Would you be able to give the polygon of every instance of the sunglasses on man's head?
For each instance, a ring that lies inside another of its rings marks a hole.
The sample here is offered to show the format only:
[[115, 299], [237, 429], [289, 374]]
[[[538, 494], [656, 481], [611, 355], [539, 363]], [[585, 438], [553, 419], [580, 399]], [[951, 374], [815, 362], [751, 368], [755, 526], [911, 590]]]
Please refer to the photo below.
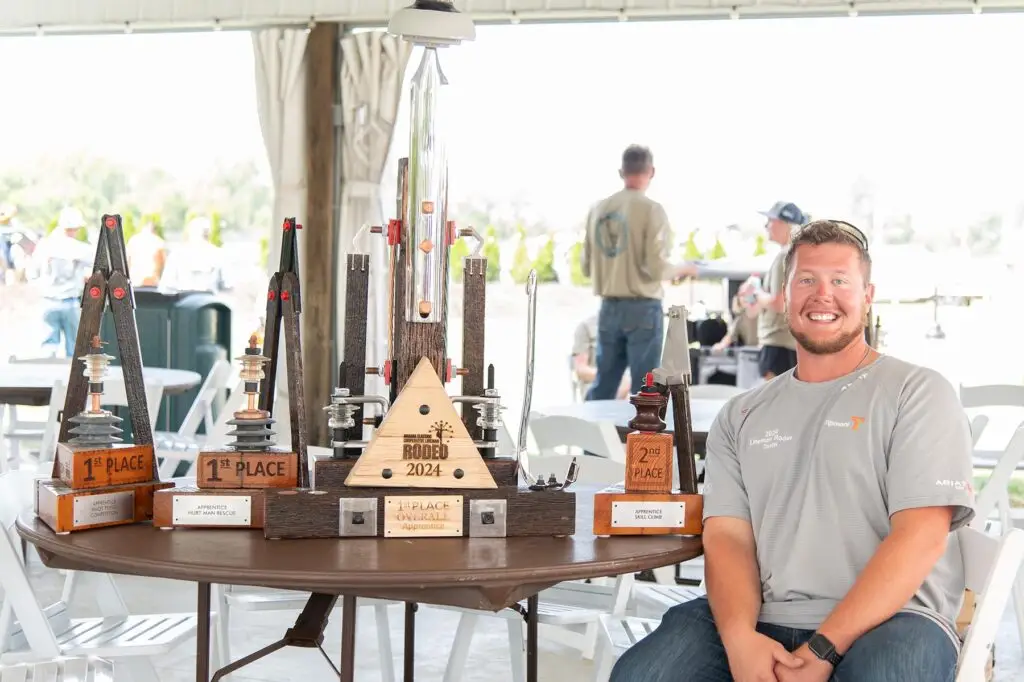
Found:
[[868, 241], [866, 235], [858, 228], [850, 223], [840, 220], [830, 220], [831, 223], [837, 226], [845, 233], [854, 239], [862, 249], [866, 252], [868, 251]]

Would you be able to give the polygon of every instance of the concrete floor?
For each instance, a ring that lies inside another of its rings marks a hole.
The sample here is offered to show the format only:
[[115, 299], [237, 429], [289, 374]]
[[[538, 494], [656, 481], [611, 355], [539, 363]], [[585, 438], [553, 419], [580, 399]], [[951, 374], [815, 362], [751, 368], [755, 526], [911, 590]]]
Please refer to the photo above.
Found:
[[[416, 679], [425, 682], [441, 682], [459, 617], [451, 611], [422, 607], [418, 615], [416, 635], [417, 668]], [[287, 648], [230, 676], [227, 682], [319, 682], [335, 679], [326, 663], [316, 650]], [[482, 618], [474, 636], [468, 663], [462, 679], [466, 682], [510, 682], [509, 653], [504, 619]], [[196, 608], [195, 586], [191, 583], [132, 577], [117, 577], [116, 581], [130, 609], [137, 613], [187, 612]], [[295, 612], [238, 612], [232, 616], [232, 658], [239, 658], [278, 639], [294, 620]], [[593, 665], [571, 649], [545, 639], [543, 628], [539, 639], [541, 682], [585, 682], [592, 679]], [[1008, 609], [1003, 618], [996, 645], [996, 682], [1024, 682], [1024, 661], [1012, 611]], [[358, 616], [356, 681], [361, 682], [381, 682], [376, 631], [372, 608], [361, 608]], [[190, 640], [169, 654], [161, 657], [155, 662], [162, 682], [194, 682], [195, 644]], [[41, 603], [45, 605], [59, 599], [64, 576], [41, 566], [36, 557], [31, 563], [32, 579]], [[396, 606], [390, 609], [389, 621], [397, 679], [401, 681], [403, 632], [402, 607]], [[324, 648], [334, 661], [338, 660], [340, 645], [340, 612], [336, 610], [325, 634]], [[98, 615], [86, 582], [73, 600], [72, 613], [76, 616]]]

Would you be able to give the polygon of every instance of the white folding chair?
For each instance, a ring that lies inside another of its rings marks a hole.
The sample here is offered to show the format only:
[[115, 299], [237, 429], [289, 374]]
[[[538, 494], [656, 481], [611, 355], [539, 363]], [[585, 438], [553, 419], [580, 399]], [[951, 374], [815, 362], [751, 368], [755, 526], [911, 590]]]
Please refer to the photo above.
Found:
[[978, 448], [981, 438], [996, 425], [1014, 428], [1024, 419], [1024, 385], [1004, 385], [998, 384], [967, 386], [960, 384], [959, 391], [961, 405], [972, 414], [971, 421], [972, 438], [974, 447], [974, 463], [976, 468], [992, 468], [1000, 456], [1002, 451]]
[[[45, 608], [41, 606], [29, 580], [18, 546], [12, 539], [13, 526], [18, 514], [24, 510], [24, 490], [33, 480], [22, 472], [9, 472], [0, 476], [0, 570], [0, 584], [3, 588], [4, 598], [0, 611], [0, 665], [49, 661], [64, 657], [93, 656], [119, 660], [115, 682], [159, 682], [151, 658], [169, 652], [196, 633], [198, 622], [196, 614], [130, 615], [111, 577], [106, 574], [69, 572], [61, 601]], [[83, 579], [88, 579], [103, 617], [71, 619], [68, 608], [75, 586]]]
[[206, 438], [197, 436], [199, 425], [204, 425], [206, 434], [210, 434], [213, 430], [215, 422], [213, 414], [213, 407], [219, 391], [223, 389], [232, 371], [232, 365], [224, 359], [217, 359], [211, 367], [194, 400], [177, 431], [158, 431], [154, 433], [154, 442], [159, 450], [185, 450], [198, 447]]
[[586, 452], [620, 462], [625, 462], [625, 448], [613, 423], [602, 421], [591, 421], [577, 417], [562, 415], [548, 415], [535, 411], [529, 415], [529, 430], [539, 455], [546, 456], [557, 454], [557, 450], [564, 447]]

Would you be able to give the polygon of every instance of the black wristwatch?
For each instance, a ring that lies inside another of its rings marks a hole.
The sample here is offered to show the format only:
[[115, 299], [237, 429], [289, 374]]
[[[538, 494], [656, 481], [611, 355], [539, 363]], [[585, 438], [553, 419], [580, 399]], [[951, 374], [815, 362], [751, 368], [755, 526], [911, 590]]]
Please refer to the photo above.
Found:
[[808, 642], [808, 647], [812, 653], [820, 659], [830, 663], [833, 667], [837, 667], [843, 658], [836, 650], [835, 646], [828, 638], [821, 634], [816, 632]]

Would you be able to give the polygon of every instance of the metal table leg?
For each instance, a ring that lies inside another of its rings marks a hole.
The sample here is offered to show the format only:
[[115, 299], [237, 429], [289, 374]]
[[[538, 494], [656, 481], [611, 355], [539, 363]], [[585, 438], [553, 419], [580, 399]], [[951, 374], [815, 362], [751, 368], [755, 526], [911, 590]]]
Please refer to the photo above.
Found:
[[196, 682], [209, 682], [210, 670], [210, 615], [211, 584], [203, 582], [197, 584], [198, 597], [197, 602], [197, 618], [198, 618], [196, 639], [197, 643], [196, 672]]
[[527, 635], [526, 639], [527, 659], [526, 682], [539, 682], [538, 673], [538, 621], [539, 595], [535, 595], [528, 598], [527, 603], [527, 612], [526, 616], [527, 624]]
[[357, 611], [356, 596], [342, 596], [342, 615], [341, 632], [342, 636], [341, 647], [340, 674], [340, 682], [354, 682], [355, 666], [356, 631], [356, 615]]
[[418, 605], [412, 601], [405, 604], [405, 619], [404, 630], [405, 634], [404, 651], [404, 682], [414, 682], [415, 654], [415, 621]]

